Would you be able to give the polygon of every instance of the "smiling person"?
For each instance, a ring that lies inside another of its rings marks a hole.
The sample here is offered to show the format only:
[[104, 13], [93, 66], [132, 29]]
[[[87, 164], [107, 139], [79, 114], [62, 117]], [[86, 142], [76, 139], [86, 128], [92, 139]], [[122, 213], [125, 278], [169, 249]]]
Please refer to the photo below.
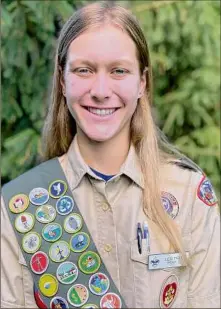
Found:
[[45, 123], [43, 138], [43, 145], [45, 162], [3, 186], [2, 218], [2, 308], [71, 308], [75, 307], [94, 308], [219, 308], [220, 259], [219, 254], [220, 220], [216, 197], [209, 179], [192, 161], [180, 154], [167, 142], [154, 122], [152, 115], [152, 79], [148, 47], [143, 33], [135, 17], [123, 7], [100, 1], [84, 7], [71, 16], [61, 31], [57, 47], [51, 103]]

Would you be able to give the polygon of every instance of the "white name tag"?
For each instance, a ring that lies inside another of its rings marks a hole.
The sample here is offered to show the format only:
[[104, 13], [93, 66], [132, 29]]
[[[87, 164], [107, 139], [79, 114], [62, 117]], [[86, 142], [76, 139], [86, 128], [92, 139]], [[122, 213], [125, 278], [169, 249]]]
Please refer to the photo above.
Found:
[[148, 256], [148, 267], [150, 270], [154, 270], [158, 269], [178, 267], [183, 266], [182, 262], [182, 258], [180, 253], [167, 253], [163, 254], [152, 254]]

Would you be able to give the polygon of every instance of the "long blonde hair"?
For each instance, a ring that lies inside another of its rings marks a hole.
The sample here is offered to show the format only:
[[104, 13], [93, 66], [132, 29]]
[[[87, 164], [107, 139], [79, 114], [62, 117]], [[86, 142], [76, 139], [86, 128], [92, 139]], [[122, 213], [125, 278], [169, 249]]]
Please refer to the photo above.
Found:
[[140, 66], [140, 74], [142, 74], [147, 67], [146, 74], [147, 83], [145, 94], [139, 99], [137, 107], [131, 122], [131, 141], [134, 145], [141, 165], [144, 180], [143, 201], [143, 209], [146, 215], [158, 225], [167, 237], [171, 245], [175, 251], [181, 252], [185, 260], [185, 255], [182, 244], [181, 237], [176, 225], [166, 213], [162, 205], [161, 198], [159, 173], [162, 162], [171, 155], [161, 147], [162, 141], [157, 132], [157, 128], [154, 122], [151, 111], [152, 101], [152, 70], [149, 55], [148, 46], [144, 35], [136, 19], [127, 9], [107, 1], [99, 1], [86, 6], [76, 12], [70, 18], [62, 28], [58, 41], [58, 45], [56, 53], [52, 94], [51, 103], [45, 123], [43, 134], [44, 158], [49, 159], [64, 154], [68, 149], [76, 132], [76, 125], [74, 120], [69, 111], [63, 95], [60, 80], [66, 65], [67, 54], [70, 43], [82, 33], [91, 27], [110, 23], [121, 27], [133, 40], [137, 48], [137, 56]]

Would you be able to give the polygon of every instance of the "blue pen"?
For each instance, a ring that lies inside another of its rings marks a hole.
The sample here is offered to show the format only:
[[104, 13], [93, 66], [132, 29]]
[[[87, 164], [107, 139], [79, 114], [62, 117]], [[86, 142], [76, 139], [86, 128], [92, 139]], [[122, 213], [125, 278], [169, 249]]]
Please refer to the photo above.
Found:
[[149, 253], [150, 249], [149, 234], [148, 225], [146, 221], [145, 220], [143, 225], [144, 233], [144, 239], [146, 239], [147, 245], [147, 249]]
[[138, 250], [141, 255], [142, 252], [142, 239], [143, 237], [141, 225], [142, 224], [138, 223], [137, 228], [137, 236], [138, 246]]

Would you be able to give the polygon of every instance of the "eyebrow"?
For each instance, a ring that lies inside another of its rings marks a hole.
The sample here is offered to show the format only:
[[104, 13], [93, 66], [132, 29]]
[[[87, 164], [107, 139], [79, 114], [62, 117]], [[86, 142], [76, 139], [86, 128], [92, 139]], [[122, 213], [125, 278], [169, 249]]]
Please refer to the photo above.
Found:
[[[75, 59], [70, 61], [69, 63], [71, 66], [75, 64], [76, 62], [80, 62], [86, 65], [93, 66], [97, 65], [96, 64], [96, 62], [88, 60], [88, 59], [81, 58], [77, 58]], [[110, 65], [118, 65], [124, 63], [129, 65], [133, 65], [135, 63], [130, 60], [126, 58], [121, 58], [123, 59], [117, 59], [110, 62]]]

